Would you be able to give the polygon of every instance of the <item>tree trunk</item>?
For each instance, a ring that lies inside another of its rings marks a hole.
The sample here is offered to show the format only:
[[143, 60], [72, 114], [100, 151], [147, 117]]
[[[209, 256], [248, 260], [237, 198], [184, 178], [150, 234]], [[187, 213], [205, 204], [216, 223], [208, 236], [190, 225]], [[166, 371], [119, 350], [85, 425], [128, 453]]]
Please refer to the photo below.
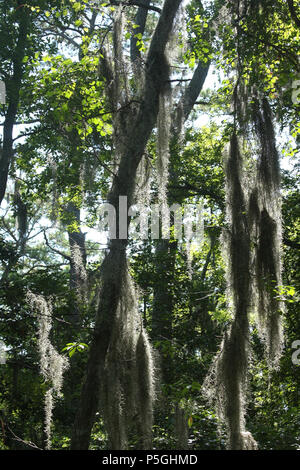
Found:
[[[107, 201], [116, 208], [117, 220], [119, 215], [118, 205], [120, 196], [127, 196], [129, 207], [132, 203], [135, 189], [135, 180], [137, 167], [142, 157], [151, 133], [155, 125], [157, 117], [159, 104], [159, 96], [165, 85], [165, 60], [164, 53], [172, 28], [175, 16], [182, 0], [166, 0], [159, 20], [151, 42], [147, 60], [145, 86], [142, 101], [132, 126], [129, 128], [117, 174], [113, 182], [111, 191]], [[75, 420], [71, 445], [71, 449], [88, 449], [90, 436], [95, 415], [98, 405], [100, 390], [106, 355], [110, 340], [113, 324], [120, 299], [122, 283], [125, 277], [127, 268], [126, 251], [128, 240], [111, 240], [108, 254], [104, 260], [102, 267], [102, 282], [99, 307], [96, 317], [95, 331], [91, 345], [86, 378], [82, 391], [78, 412]]]
[[15, 51], [14, 51], [12, 60], [13, 70], [13, 75], [6, 85], [8, 100], [8, 107], [4, 123], [3, 134], [3, 147], [0, 156], [0, 206], [5, 195], [8, 177], [9, 168], [13, 153], [13, 129], [19, 103], [19, 98], [23, 74], [23, 60], [25, 55], [26, 45], [26, 41], [29, 25], [29, 19], [26, 7], [19, 2], [20, 5], [16, 14], [18, 18], [19, 28], [18, 38]]

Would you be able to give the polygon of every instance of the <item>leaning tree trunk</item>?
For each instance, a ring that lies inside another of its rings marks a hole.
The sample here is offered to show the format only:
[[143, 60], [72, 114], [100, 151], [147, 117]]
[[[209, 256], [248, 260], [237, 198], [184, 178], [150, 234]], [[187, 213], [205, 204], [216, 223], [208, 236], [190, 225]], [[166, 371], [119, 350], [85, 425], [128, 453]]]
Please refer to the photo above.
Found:
[[[132, 122], [124, 139], [123, 152], [121, 156], [118, 171], [112, 185], [108, 200], [116, 209], [118, 221], [119, 212], [118, 208], [119, 196], [127, 196], [128, 205], [132, 205], [135, 188], [136, 171], [156, 122], [159, 105], [159, 96], [165, 86], [168, 71], [164, 52], [172, 29], [174, 18], [182, 0], [166, 0], [151, 42], [147, 60], [144, 92], [135, 118]], [[86, 378], [82, 391], [80, 403], [74, 425], [71, 447], [73, 449], [88, 449], [90, 436], [94, 419], [98, 406], [101, 383], [103, 378], [106, 356], [111, 339], [112, 329], [121, 299], [122, 285], [127, 275], [126, 249], [127, 239], [111, 240], [109, 249], [102, 266], [102, 284], [94, 334], [90, 349]]]

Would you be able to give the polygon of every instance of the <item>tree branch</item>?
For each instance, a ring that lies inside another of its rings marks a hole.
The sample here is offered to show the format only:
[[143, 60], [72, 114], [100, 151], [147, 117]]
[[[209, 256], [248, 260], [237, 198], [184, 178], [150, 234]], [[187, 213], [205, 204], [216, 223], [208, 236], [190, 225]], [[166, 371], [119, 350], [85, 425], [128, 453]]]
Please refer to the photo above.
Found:
[[7, 424], [5, 424], [5, 426], [12, 435], [14, 440], [23, 444], [33, 449], [38, 450], [44, 450], [40, 448], [34, 443], [33, 442], [24, 440], [17, 436]]
[[48, 239], [46, 235], [46, 233], [47, 232], [43, 231], [44, 232], [44, 236], [46, 244], [52, 251], [58, 254], [69, 261], [70, 263], [71, 261], [71, 257], [62, 252], [61, 251], [54, 248], [50, 246]]
[[165, 0], [164, 6], [156, 28], [154, 33], [152, 39], [149, 50], [147, 63], [151, 61], [152, 57], [155, 53], [164, 53], [165, 49], [167, 43], [173, 26], [174, 19], [182, 0]]
[[[26, 122], [18, 121], [14, 122], [14, 125], [28, 125], [40, 122], [40, 119], [31, 119], [33, 120], [25, 121]], [[0, 123], [0, 126], [4, 126], [5, 122], [1, 122], [3, 123]]]
[[160, 13], [162, 12], [161, 8], [157, 7], [153, 5], [150, 5], [150, 0], [138, 1], [138, 0], [118, 1], [111, 0], [110, 4], [111, 3], [113, 5], [121, 5], [121, 4], [125, 6], [137, 6], [145, 10], [150, 10], [155, 12]]
[[145, 0], [144, 2], [133, 0], [129, 1], [130, 6], [131, 5], [138, 6], [143, 9], [146, 10], [150, 10], [159, 13], [161, 13], [162, 9], [153, 5], [149, 5], [150, 1], [149, 3], [148, 0]]
[[[148, 10], [144, 5], [139, 7], [137, 13], [135, 17], [135, 24], [139, 26], [135, 30], [135, 35], [131, 38], [131, 44], [130, 46], [131, 60], [133, 64], [137, 59], [140, 59], [141, 55], [138, 47], [137, 44], [138, 39], [134, 36], [140, 34], [144, 34], [145, 27], [148, 14]], [[147, 8], [148, 6], [149, 8], [150, 0], [145, 0], [145, 4]]]
[[187, 119], [202, 89], [209, 70], [210, 63], [208, 62], [207, 64], [199, 63], [189, 84], [185, 92], [183, 99], [183, 111], [184, 119]]
[[221, 196], [218, 195], [208, 188], [203, 186], [199, 187], [189, 183], [185, 183], [181, 185], [176, 183], [174, 184], [170, 184], [169, 187], [170, 191], [174, 190], [181, 191], [186, 195], [186, 193], [188, 190], [190, 195], [198, 195], [204, 197], [208, 197], [214, 201], [219, 207], [221, 209], [225, 208], [224, 207], [224, 202]]

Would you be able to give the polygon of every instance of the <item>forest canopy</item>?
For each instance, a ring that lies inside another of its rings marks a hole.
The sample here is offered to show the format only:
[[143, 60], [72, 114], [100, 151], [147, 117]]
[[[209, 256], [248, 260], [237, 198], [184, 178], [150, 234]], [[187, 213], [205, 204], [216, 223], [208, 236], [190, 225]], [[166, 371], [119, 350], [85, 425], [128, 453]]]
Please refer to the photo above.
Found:
[[299, 195], [300, 93], [300, 0], [49, 0], [0, 0], [0, 450], [152, 450], [299, 450], [300, 330], [299, 299], [300, 199]]

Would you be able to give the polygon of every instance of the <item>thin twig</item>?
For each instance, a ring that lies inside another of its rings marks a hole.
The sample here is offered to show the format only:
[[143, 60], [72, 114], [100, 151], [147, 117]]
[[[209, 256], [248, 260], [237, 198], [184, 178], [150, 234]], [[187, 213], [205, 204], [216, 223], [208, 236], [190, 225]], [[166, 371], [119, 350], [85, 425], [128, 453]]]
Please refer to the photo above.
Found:
[[14, 438], [13, 440], [20, 442], [34, 449], [39, 450], [43, 450], [35, 444], [33, 442], [24, 440], [17, 436], [5, 422], [4, 425], [9, 431], [13, 436]]
[[44, 236], [46, 244], [52, 251], [58, 254], [66, 259], [70, 262], [71, 262], [71, 257], [62, 252], [61, 251], [54, 248], [50, 246], [45, 230], [42, 232], [44, 232]]

